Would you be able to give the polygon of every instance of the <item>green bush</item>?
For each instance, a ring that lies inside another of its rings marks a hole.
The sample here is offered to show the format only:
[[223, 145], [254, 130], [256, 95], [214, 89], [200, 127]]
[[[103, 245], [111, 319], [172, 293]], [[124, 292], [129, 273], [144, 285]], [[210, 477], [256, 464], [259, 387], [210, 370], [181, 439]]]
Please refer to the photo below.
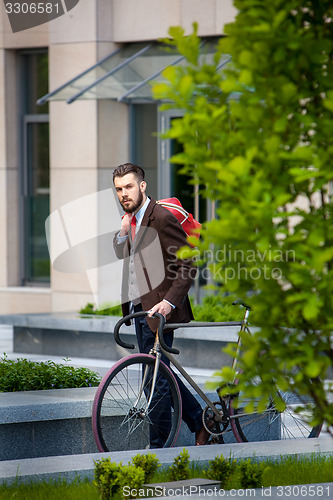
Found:
[[[232, 297], [223, 297], [215, 295], [205, 295], [201, 304], [195, 304], [194, 299], [190, 296], [191, 306], [193, 310], [194, 317], [196, 321], [212, 322], [229, 321], [235, 321], [243, 319], [243, 311], [232, 305]], [[78, 312], [83, 315], [99, 315], [122, 316], [121, 305], [115, 305], [101, 309], [97, 309], [95, 305], [91, 303], [87, 303], [87, 305]]]
[[210, 479], [212, 479], [220, 482], [220, 487], [224, 489], [226, 485], [230, 476], [236, 468], [236, 461], [229, 459], [229, 460], [224, 458], [223, 455], [221, 455], [214, 458], [213, 460], [209, 461], [209, 466], [207, 470], [205, 470], [205, 476]]
[[183, 451], [177, 456], [175, 458], [172, 465], [168, 471], [168, 481], [176, 481], [189, 479], [190, 475], [190, 466], [189, 468], [190, 459], [189, 454], [186, 448], [183, 448]]
[[195, 321], [210, 322], [235, 321], [243, 319], [244, 314], [242, 310], [232, 305], [233, 298], [229, 297], [223, 297], [216, 295], [207, 295], [203, 297], [201, 304], [194, 304], [191, 297], [191, 305]]
[[[134, 457], [136, 464], [135, 464], [132, 458], [133, 463], [126, 466], [111, 461], [110, 458], [103, 458], [100, 460], [95, 461], [94, 479], [93, 484], [98, 488], [102, 500], [108, 500], [118, 493], [120, 493], [123, 488], [127, 487], [129, 491], [133, 490], [137, 490], [142, 487], [145, 481], [146, 473], [150, 474], [153, 469], [157, 467], [156, 461], [153, 454], [146, 460], [140, 460], [143, 456], [137, 455]], [[145, 467], [147, 469], [145, 470], [138, 464], [141, 462]]]
[[155, 454], [148, 453], [146, 454], [138, 454], [134, 456], [131, 460], [131, 462], [134, 466], [139, 467], [143, 470], [145, 474], [144, 479], [144, 483], [150, 482], [154, 474], [157, 470], [160, 465], [159, 461]]
[[266, 467], [265, 463], [260, 463], [260, 464], [253, 462], [249, 459], [241, 462], [240, 467], [240, 480], [241, 488], [245, 489], [250, 488], [258, 488], [263, 486], [263, 474]]
[[118, 477], [119, 485], [121, 492], [126, 486], [126, 488], [130, 494], [125, 496], [127, 496], [132, 499], [133, 497], [134, 490], [138, 490], [142, 487], [144, 483], [145, 473], [143, 469], [134, 465], [128, 465], [126, 466], [121, 466]]
[[108, 305], [106, 304], [99, 309], [97, 309], [95, 305], [91, 303], [87, 303], [85, 307], [81, 308], [79, 311], [80, 314], [85, 315], [100, 315], [105, 316], [103, 315], [112, 316], [122, 316], [122, 313], [121, 304], [113, 305]]
[[121, 465], [111, 462], [110, 458], [103, 458], [100, 460], [94, 461], [95, 465], [94, 474], [94, 479], [93, 483], [98, 489], [100, 493], [102, 500], [108, 500], [118, 492], [120, 488], [119, 478], [120, 478]]
[[41, 362], [34, 362], [22, 358], [15, 360], [9, 360], [5, 354], [0, 360], [0, 392], [8, 392], [70, 388], [98, 386], [100, 379], [98, 374], [86, 368], [77, 368], [67, 365], [57, 364], [51, 361]]

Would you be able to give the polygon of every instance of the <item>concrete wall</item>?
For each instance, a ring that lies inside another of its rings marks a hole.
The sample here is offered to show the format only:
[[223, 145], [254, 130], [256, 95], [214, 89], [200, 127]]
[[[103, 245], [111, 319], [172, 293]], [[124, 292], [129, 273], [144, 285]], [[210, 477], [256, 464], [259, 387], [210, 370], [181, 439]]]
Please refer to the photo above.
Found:
[[49, 35], [49, 24], [47, 23], [39, 26], [35, 28], [15, 33], [13, 33], [9, 22], [7, 14], [6, 14], [4, 2], [0, 2], [0, 48], [13, 49], [19, 49], [41, 47], [45, 47], [48, 45]]
[[123, 42], [145, 40], [149, 40], [167, 36], [168, 32], [170, 26], [182, 26], [187, 33], [191, 33], [193, 21], [199, 23], [199, 36], [219, 35], [223, 33], [223, 27], [234, 19], [236, 12], [232, 0], [158, 0], [146, 0], [142, 2], [137, 2], [137, 0], [113, 0], [113, 39], [118, 42]]

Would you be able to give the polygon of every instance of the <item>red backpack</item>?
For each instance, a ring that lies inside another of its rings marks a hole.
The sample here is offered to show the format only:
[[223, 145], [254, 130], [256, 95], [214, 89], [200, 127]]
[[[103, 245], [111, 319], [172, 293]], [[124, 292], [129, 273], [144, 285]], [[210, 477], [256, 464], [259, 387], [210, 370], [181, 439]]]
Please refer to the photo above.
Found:
[[160, 204], [171, 212], [178, 220], [182, 226], [185, 232], [189, 236], [194, 236], [199, 239], [199, 234], [201, 227], [200, 223], [194, 219], [192, 214], [187, 212], [183, 207], [180, 201], [176, 198], [168, 198], [157, 201], [158, 204]]

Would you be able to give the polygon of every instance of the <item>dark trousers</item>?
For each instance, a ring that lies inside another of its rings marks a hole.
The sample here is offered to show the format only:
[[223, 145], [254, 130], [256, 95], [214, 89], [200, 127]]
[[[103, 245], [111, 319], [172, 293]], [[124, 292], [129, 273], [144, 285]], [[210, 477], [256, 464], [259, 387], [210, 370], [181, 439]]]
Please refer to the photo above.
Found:
[[[192, 433], [198, 430], [202, 427], [202, 410], [201, 406], [197, 400], [184, 384], [177, 374], [173, 373], [176, 379], [180, 390], [182, 401], [182, 417]], [[140, 352], [148, 354], [154, 345], [155, 335], [150, 328], [144, 316], [135, 318], [135, 325], [136, 335]], [[157, 426], [153, 425], [151, 429], [150, 438], [151, 444], [151, 448], [157, 448], [163, 446], [165, 439], [162, 434], [164, 429], [158, 430]], [[171, 413], [171, 404], [170, 397], [167, 393], [163, 401], [163, 408], [159, 407], [159, 413], [163, 412], [166, 414]], [[166, 380], [159, 376], [156, 383], [156, 390], [160, 391], [167, 390], [167, 385]], [[166, 344], [171, 348], [173, 341], [173, 331], [165, 331], [164, 336]], [[170, 368], [170, 361], [162, 354], [161, 360]], [[134, 306], [134, 312], [142, 311], [141, 304]]]

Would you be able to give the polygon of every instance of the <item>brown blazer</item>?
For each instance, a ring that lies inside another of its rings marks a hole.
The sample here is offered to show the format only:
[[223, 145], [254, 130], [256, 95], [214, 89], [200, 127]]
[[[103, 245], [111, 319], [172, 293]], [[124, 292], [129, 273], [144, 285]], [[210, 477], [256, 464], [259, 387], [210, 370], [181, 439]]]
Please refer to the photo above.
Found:
[[[187, 293], [191, 286], [195, 270], [189, 261], [177, 259], [176, 251], [187, 244], [186, 235], [181, 225], [175, 216], [168, 210], [151, 199], [145, 213], [140, 227], [134, 241], [134, 264], [140, 298], [143, 310], [149, 310], [157, 303], [164, 299], [176, 306], [167, 317], [167, 323], [186, 323], [193, 319], [193, 315]], [[130, 244], [130, 237], [123, 243], [117, 243], [117, 234], [114, 239], [114, 247], [117, 257], [124, 260], [122, 283], [122, 306], [123, 316], [129, 314], [128, 285]], [[148, 324], [153, 331], [157, 330], [158, 320], [151, 318], [147, 318]]]

